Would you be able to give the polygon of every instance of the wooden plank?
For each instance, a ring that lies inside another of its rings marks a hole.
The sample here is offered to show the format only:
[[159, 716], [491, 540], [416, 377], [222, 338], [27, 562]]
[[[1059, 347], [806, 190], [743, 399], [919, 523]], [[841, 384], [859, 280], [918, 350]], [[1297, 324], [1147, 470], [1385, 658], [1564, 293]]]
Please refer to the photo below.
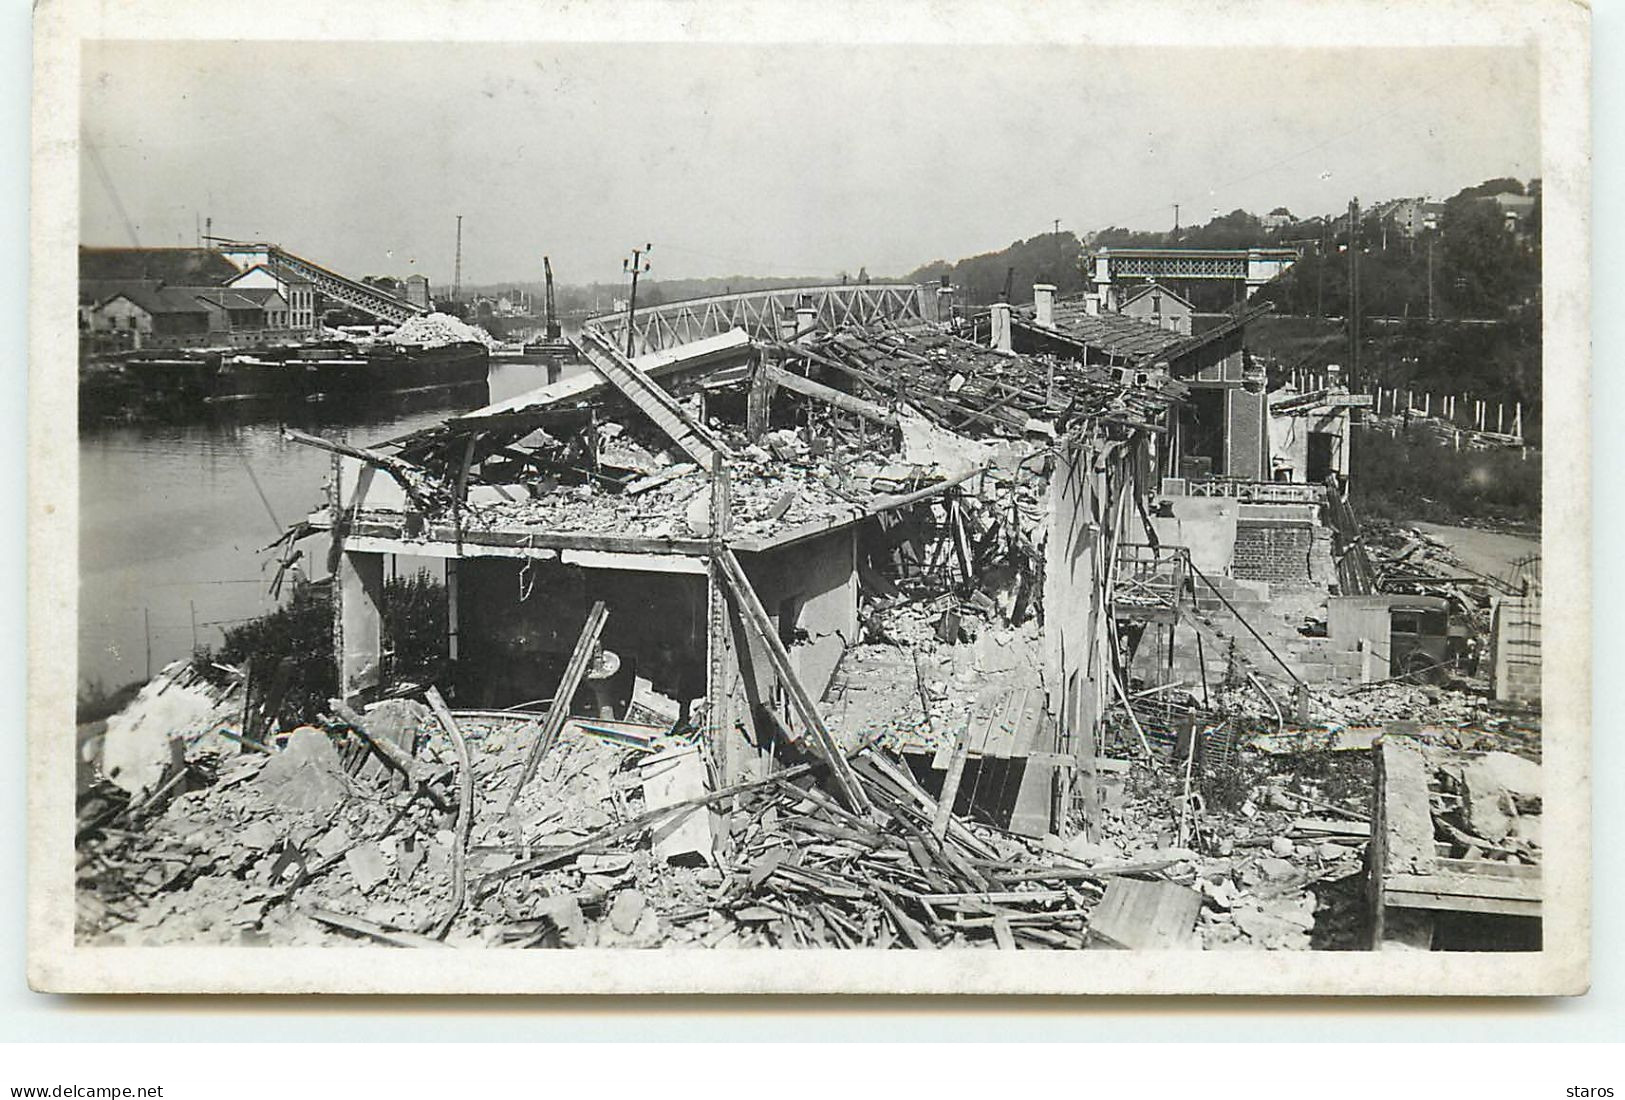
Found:
[[[1029, 699], [1033, 693], [1028, 688], [1010, 689], [998, 719], [992, 726], [984, 755], [999, 759], [1008, 759], [1014, 756], [1023, 721], [1029, 710]], [[1026, 738], [1030, 744], [1030, 735]]]
[[1172, 882], [1118, 878], [1113, 879], [1091, 917], [1089, 930], [1090, 940], [1103, 946], [1125, 949], [1177, 949], [1195, 947], [1194, 927], [1201, 904], [1201, 894]]
[[1435, 911], [1466, 912], [1537, 918], [1542, 916], [1542, 903], [1538, 900], [1531, 900], [1435, 894], [1426, 892], [1384, 890], [1383, 902], [1391, 909], [1411, 909]]
[[932, 834], [940, 841], [945, 838], [961, 784], [969, 752], [970, 736], [968, 727], [959, 732], [954, 740], [947, 766], [947, 772], [932, 824]]
[[771, 661], [798, 717], [813, 732], [815, 744], [829, 765], [837, 786], [850, 809], [862, 815], [872, 813], [873, 805], [801, 683], [781, 639], [732, 549], [724, 546], [720, 553], [722, 575], [744, 618], [755, 630], [765, 644]]
[[1543, 886], [1539, 879], [1504, 878], [1486, 875], [1468, 875], [1440, 872], [1429, 874], [1391, 874], [1383, 876], [1382, 883], [1385, 895], [1396, 892], [1410, 892], [1431, 894], [1443, 897], [1469, 897], [1539, 902]]
[[[1048, 890], [921, 893], [916, 896], [922, 901], [935, 905], [953, 906], [975, 904], [987, 905], [1028, 903], [1033, 904], [1049, 904], [1070, 900], [1067, 890], [1057, 889]], [[1191, 919], [1195, 920], [1195, 910], [1192, 910]], [[1196, 895], [1199, 904], [1200, 895]]]
[[1057, 828], [1056, 814], [1057, 804], [1056, 778], [1058, 769], [1070, 769], [1076, 765], [1076, 759], [1069, 754], [1033, 751], [1031, 745], [1035, 743], [1054, 745], [1056, 738], [1054, 724], [1046, 720], [1040, 710], [1040, 726], [1044, 733], [1042, 742], [1030, 741], [1024, 754], [1024, 763], [1009, 826], [1010, 832], [1038, 839]]
[[540, 730], [528, 753], [523, 770], [509, 800], [507, 812], [511, 813], [520, 793], [533, 777], [540, 762], [552, 746], [569, 715], [572, 700], [584, 677], [608, 615], [605, 603], [601, 600], [595, 602], [588, 616]]
[[987, 688], [980, 693], [967, 720], [967, 732], [969, 736], [969, 753], [979, 756], [984, 755], [992, 730], [993, 724], [1001, 714], [1008, 697], [1009, 689]]

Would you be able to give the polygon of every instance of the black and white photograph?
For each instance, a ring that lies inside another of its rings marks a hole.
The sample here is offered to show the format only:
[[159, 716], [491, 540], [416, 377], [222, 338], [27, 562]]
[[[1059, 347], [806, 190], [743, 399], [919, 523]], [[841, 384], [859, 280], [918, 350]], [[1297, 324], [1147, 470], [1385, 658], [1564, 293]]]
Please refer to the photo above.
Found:
[[1254, 34], [1173, 4], [1113, 11], [1100, 33], [1029, 7], [1018, 22], [869, 34], [783, 20], [779, 34], [656, 21], [662, 9], [577, 8], [554, 34], [539, 4], [493, 35], [425, 5], [413, 33], [359, 33], [234, 10], [203, 28], [59, 5], [38, 80], [35, 265], [31, 518], [32, 982], [60, 991], [535, 991], [1575, 993], [1585, 989], [1589, 928], [1588, 274], [1584, 263], [1588, 208], [1585, 27], [1546, 4], [1488, 6], [1478, 28], [1362, 6], [1341, 35], [1334, 7], [1265, 5], [1239, 14]]

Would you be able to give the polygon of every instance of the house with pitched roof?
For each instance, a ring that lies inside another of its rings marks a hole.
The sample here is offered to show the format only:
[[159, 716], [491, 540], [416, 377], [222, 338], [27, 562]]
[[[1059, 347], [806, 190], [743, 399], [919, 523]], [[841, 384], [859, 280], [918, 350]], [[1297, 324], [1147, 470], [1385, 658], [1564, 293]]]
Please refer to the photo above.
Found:
[[1148, 282], [1131, 292], [1124, 300], [1119, 310], [1121, 314], [1185, 336], [1191, 335], [1194, 308], [1188, 300], [1169, 288], [1155, 282]]

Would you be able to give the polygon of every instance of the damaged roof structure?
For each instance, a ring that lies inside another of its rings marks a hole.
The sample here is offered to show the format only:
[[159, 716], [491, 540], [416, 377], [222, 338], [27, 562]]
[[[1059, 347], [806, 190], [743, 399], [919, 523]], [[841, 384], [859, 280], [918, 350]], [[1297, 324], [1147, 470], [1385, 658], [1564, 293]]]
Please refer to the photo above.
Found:
[[[1319, 919], [1309, 882], [1355, 876], [1374, 829], [1370, 761], [1346, 758], [1312, 786], [1262, 772], [1229, 804], [1205, 776], [1309, 730], [1373, 728], [1416, 711], [1410, 695], [1382, 710], [1389, 622], [1360, 604], [1327, 611], [1328, 593], [1349, 594], [1359, 536], [1336, 478], [1346, 476], [1347, 392], [1275, 393], [1242, 342], [1251, 309], [1190, 335], [1040, 292], [1031, 311], [996, 305], [979, 340], [943, 324], [878, 322], [754, 338], [737, 329], [631, 359], [590, 325], [579, 341], [590, 371], [371, 447], [288, 433], [333, 455], [327, 502], [289, 534], [326, 539], [339, 692], [310, 735], [241, 723], [248, 754], [218, 812], [242, 829], [282, 812], [311, 815], [310, 834], [227, 855], [265, 872], [254, 927], [302, 943], [323, 929], [387, 944], [1053, 948], [1308, 947]], [[382, 597], [391, 556], [443, 561], [451, 680], [424, 691], [394, 675]], [[284, 757], [297, 747], [331, 783], [290, 787]], [[1532, 841], [1513, 852], [1523, 883], [1539, 880]], [[214, 701], [223, 717], [251, 702], [240, 684]], [[192, 795], [176, 799], [181, 816], [204, 812]], [[381, 794], [345, 800], [361, 781]], [[1331, 628], [1299, 632], [1317, 613]]]

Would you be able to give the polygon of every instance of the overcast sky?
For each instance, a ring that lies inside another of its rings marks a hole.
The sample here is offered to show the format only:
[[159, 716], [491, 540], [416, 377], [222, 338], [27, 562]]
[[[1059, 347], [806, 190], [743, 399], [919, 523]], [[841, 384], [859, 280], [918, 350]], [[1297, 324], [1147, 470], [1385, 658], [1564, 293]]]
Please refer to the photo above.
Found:
[[[562, 282], [616, 279], [629, 248], [653, 241], [654, 278], [743, 274], [827, 275], [864, 266], [878, 276], [996, 248], [1060, 225], [1080, 233], [1111, 224], [1163, 229], [1178, 202], [1185, 225], [1240, 207], [1261, 213], [1283, 204], [1301, 217], [1404, 194], [1445, 195], [1489, 177], [1539, 175], [1538, 76], [1533, 52], [1483, 49], [1240, 51], [1099, 48], [152, 43], [87, 44], [82, 121], [142, 245], [193, 244], [198, 220], [212, 215], [216, 234], [272, 241], [350, 275], [426, 273], [437, 286], [451, 282], [456, 215], [463, 214], [463, 280], [470, 285], [539, 277], [545, 252]], [[96, 245], [130, 243], [112, 198], [88, 157], [82, 157], [82, 240]]]

